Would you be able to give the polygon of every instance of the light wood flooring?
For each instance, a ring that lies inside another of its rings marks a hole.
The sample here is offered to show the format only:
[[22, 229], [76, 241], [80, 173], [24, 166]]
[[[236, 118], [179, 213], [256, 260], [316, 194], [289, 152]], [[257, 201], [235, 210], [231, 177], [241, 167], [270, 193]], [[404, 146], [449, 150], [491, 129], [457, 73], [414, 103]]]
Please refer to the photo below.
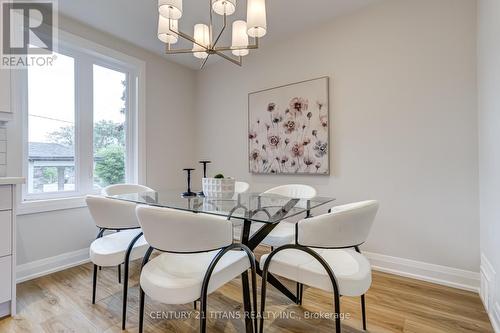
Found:
[[[0, 333], [35, 332], [51, 333], [56, 332], [104, 332], [108, 333], [121, 332], [121, 320], [122, 290], [117, 281], [117, 268], [106, 268], [99, 272], [96, 305], [91, 305], [92, 265], [87, 264], [22, 283], [18, 285], [18, 313], [16, 317], [0, 319]], [[368, 332], [403, 332], [407, 333], [460, 332], [493, 332], [486, 313], [477, 294], [374, 271], [372, 286], [367, 295]], [[270, 286], [266, 310], [275, 318], [266, 320], [265, 332], [334, 332], [332, 320], [324, 318], [332, 313], [332, 298], [330, 294], [311, 288], [305, 287], [303, 305], [298, 307]], [[242, 310], [241, 299], [241, 282], [236, 279], [209, 296], [208, 305], [209, 311], [208, 332], [244, 332], [243, 320], [238, 319], [226, 319], [228, 315], [236, 315]], [[192, 305], [168, 306], [156, 303], [146, 298], [145, 332], [198, 332], [198, 323]], [[138, 314], [138, 282], [140, 262], [134, 262], [131, 267], [127, 332], [137, 332]], [[360, 307], [359, 298], [341, 297], [341, 310], [349, 319], [343, 320], [343, 333], [356, 333], [361, 331]], [[155, 319], [158, 310], [162, 316], [173, 315], [187, 317], [178, 319]], [[289, 283], [290, 289], [294, 290], [294, 284]]]

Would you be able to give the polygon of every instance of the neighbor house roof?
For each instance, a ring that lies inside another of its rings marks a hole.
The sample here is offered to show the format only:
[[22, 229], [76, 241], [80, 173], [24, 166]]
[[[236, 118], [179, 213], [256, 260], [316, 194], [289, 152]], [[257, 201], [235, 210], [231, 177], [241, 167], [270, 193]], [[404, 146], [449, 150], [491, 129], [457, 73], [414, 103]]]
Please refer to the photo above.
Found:
[[29, 160], [46, 161], [74, 161], [74, 151], [73, 147], [67, 146], [60, 144], [55, 143], [51, 143], [29, 142]]

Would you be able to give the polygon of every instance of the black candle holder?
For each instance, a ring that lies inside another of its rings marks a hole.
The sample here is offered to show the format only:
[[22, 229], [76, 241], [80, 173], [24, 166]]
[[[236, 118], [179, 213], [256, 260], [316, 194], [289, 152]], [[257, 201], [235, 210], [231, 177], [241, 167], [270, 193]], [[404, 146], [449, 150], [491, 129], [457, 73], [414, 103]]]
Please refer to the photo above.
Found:
[[182, 169], [187, 172], [187, 191], [183, 193], [182, 194], [183, 197], [191, 197], [196, 196], [196, 193], [192, 192], [191, 189], [191, 172], [196, 169], [192, 168], [184, 168], [186, 169]]
[[[207, 160], [201, 160], [203, 161], [199, 161], [199, 163], [203, 164], [203, 178], [206, 178], [207, 176], [207, 164], [211, 163], [211, 161]], [[199, 194], [197, 195], [204, 196], [203, 190], [197, 193]]]

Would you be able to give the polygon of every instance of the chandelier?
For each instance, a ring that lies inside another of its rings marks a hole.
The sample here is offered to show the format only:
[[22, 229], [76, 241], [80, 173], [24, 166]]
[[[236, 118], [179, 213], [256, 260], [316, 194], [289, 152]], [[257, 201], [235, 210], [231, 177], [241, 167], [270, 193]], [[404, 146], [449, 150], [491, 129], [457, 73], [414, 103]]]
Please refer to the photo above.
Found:
[[[182, 9], [182, 0], [158, 0], [159, 17], [158, 28], [158, 38], [166, 44], [166, 54], [183, 54], [190, 53], [202, 61], [200, 69], [204, 67], [210, 55], [217, 55], [237, 65], [242, 66], [242, 57], [248, 54], [250, 49], [257, 49], [259, 45], [259, 38], [264, 36], [267, 30], [265, 0], [247, 0], [247, 21], [241, 20], [236, 20], [232, 22], [232, 41], [231, 46], [218, 46], [219, 40], [227, 26], [227, 17], [234, 13], [236, 9], [236, 0], [209, 0], [210, 12], [209, 25], [201, 23], [194, 25], [194, 31], [192, 36], [183, 32], [178, 29], [178, 22], [181, 18], [183, 14]], [[213, 13], [223, 16], [223, 23], [216, 37], [214, 33], [213, 17]], [[193, 43], [193, 47], [184, 49], [173, 49], [172, 45], [178, 43], [179, 37]], [[249, 37], [253, 37], [253, 44], [249, 44]], [[226, 51], [231, 51], [232, 55], [225, 54]]]

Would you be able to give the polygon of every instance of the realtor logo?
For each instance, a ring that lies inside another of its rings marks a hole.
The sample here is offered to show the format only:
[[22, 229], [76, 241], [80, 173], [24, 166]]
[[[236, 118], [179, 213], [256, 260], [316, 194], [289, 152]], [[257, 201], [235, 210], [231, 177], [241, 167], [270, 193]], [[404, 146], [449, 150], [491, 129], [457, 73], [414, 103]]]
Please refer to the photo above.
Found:
[[1, 63], [0, 67], [7, 68], [17, 68], [33, 66], [51, 66], [54, 59], [53, 54], [56, 39], [55, 37], [57, 18], [55, 11], [56, 2], [46, 0], [34, 1], [0, 0], [1, 6]]

